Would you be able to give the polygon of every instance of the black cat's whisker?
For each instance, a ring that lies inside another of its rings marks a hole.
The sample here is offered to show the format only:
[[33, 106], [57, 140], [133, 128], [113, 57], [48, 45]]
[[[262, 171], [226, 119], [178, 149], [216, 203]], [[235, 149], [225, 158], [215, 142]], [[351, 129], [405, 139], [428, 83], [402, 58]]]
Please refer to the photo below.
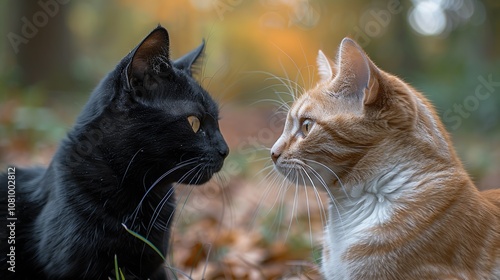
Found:
[[[222, 205], [223, 207], [221, 212], [220, 221], [222, 221], [224, 216], [227, 202], [230, 205], [231, 205], [231, 202], [227, 196], [222, 185], [216, 184], [221, 190], [221, 192], [223, 196], [223, 203]], [[184, 202], [183, 202], [180, 210], [176, 211], [178, 216], [182, 215], [182, 213], [187, 202], [194, 188], [192, 185], [186, 185], [187, 189], [188, 190], [186, 195], [182, 194], [181, 197], [184, 197]], [[208, 265], [208, 258], [210, 257], [212, 245], [208, 242], [208, 250], [206, 258], [207, 258], [205, 265]], [[216, 235], [217, 237], [222, 230], [222, 223], [219, 223], [219, 224], [216, 231]], [[179, 219], [178, 218], [173, 226], [175, 227], [179, 221]], [[215, 172], [214, 176], [220, 176], [220, 174]], [[189, 276], [190, 277], [191, 277], [194, 267], [193, 267]], [[201, 274], [203, 275], [206, 273], [204, 272]], [[231, 206], [229, 206], [230, 209], [232, 207]], [[173, 240], [170, 241], [173, 242]]]
[[[201, 178], [201, 177], [205, 171], [206, 167], [206, 165], [199, 164], [196, 168], [195, 167], [196, 172], [192, 177], [188, 183], [187, 183], [188, 185], [195, 184], [195, 185], [198, 184]], [[200, 167], [202, 168], [199, 168]]]
[[[179, 181], [182, 181], [189, 176], [191, 176], [195, 171], [199, 170], [199, 167], [203, 164], [199, 164], [195, 166], [188, 171], [181, 177]], [[169, 217], [167, 221], [168, 224], [173, 217], [173, 212]], [[180, 186], [179, 184], [175, 184], [173, 187], [178, 188], [176, 187]], [[181, 209], [181, 213], [184, 206], [184, 204]], [[191, 192], [192, 191], [188, 192], [191, 193]]]
[[136, 219], [140, 209], [144, 200], [147, 196], [158, 183], [167, 176], [173, 172], [184, 167], [194, 163], [198, 160], [196, 157], [195, 159], [191, 159], [179, 164], [162, 174], [147, 190], [139, 202], [136, 208], [132, 213], [133, 216], [132, 221], [132, 225], [133, 225]]
[[144, 173], [142, 182], [144, 190], [145, 191], [147, 191], [148, 187], [146, 185], [146, 179], [147, 175], [151, 169], [150, 167], [145, 173]]
[[148, 237], [152, 229], [155, 228], [159, 229], [163, 231], [166, 231], [169, 220], [165, 221], [165, 224], [157, 223], [159, 215], [160, 215], [163, 208], [168, 201], [169, 198], [174, 194], [175, 190], [175, 189], [172, 185], [172, 187], [160, 201], [153, 211], [152, 217], [148, 225], [146, 237]]
[[[234, 209], [234, 207], [231, 200], [226, 191], [226, 188], [223, 186], [228, 186], [229, 182], [229, 178], [219, 172], [215, 174], [214, 173], [215, 179], [215, 185], [220, 189], [222, 196], [222, 208], [220, 220], [222, 221], [226, 212], [226, 208], [230, 209], [229, 210], [230, 215], [229, 220], [229, 224], [233, 224], [233, 213], [232, 209]], [[220, 230], [222, 230], [222, 223], [219, 224]]]
[[131, 165], [135, 158], [139, 153], [143, 151], [143, 148], [140, 148], [132, 157], [128, 164], [126, 169], [122, 177], [121, 184], [120, 182], [119, 188], [121, 188], [124, 182], [126, 176]]
[[[188, 177], [192, 177], [189, 182], [188, 182], [184, 184], [189, 185], [193, 183], [193, 178], [195, 178], [200, 171], [200, 167], [204, 164], [201, 163], [198, 163], [197, 165], [193, 167], [189, 170], [183, 174], [183, 175], [178, 181], [180, 182], [184, 182]], [[195, 172], [196, 172], [194, 175], [192, 174]]]
[[[194, 190], [194, 186], [186, 185], [184, 185], [185, 189], [182, 190], [184, 191], [180, 193], [180, 197], [184, 197], [183, 202], [182, 204], [177, 204], [176, 208], [176, 214], [178, 217], [181, 216], [184, 210], [188, 200], [191, 195], [193, 190]], [[180, 220], [181, 219], [177, 219], [173, 221], [175, 222], [174, 223], [171, 228], [176, 228]], [[169, 244], [169, 246], [173, 246], [174, 239], [170, 239]], [[177, 183], [173, 185], [177, 188], [178, 186], [182, 186], [181, 185]], [[177, 209], [180, 205], [181, 205], [180, 209]], [[186, 192], [186, 194], [183, 193]], [[171, 217], [168, 218], [171, 219]]]
[[[171, 196], [173, 195], [179, 184], [174, 184], [164, 197], [163, 197], [155, 208], [152, 217], [149, 222], [147, 227], [147, 231], [146, 238], [149, 236], [153, 228], [157, 228], [163, 231], [168, 230], [167, 227], [174, 215], [174, 211], [169, 215], [166, 221], [164, 221], [164, 225], [159, 225], [157, 222], [159, 216], [163, 208], [168, 201]], [[185, 178], [191, 174], [201, 166], [201, 164], [198, 164], [190, 170], [183, 175], [179, 181], [181, 181]], [[184, 203], [179, 214], [181, 213], [184, 208]], [[143, 250], [146, 249], [144, 245]], [[190, 190], [189, 194], [192, 192]], [[187, 202], [187, 197], [186, 200]]]
[[[228, 186], [226, 184], [218, 187], [221, 189], [222, 199], [222, 211], [220, 220], [222, 221], [224, 216], [226, 212], [226, 207], [228, 210], [230, 215], [229, 220], [229, 226], [233, 225], [234, 221], [234, 215], [233, 217], [234, 210], [234, 206], [224, 186]], [[220, 223], [219, 226], [220, 230], [222, 230], [222, 223]]]
[[[91, 265], [93, 264], [89, 263], [87, 266], [87, 267], [83, 275], [85, 276], [83, 277], [87, 277], [87, 276], [91, 271]], [[102, 276], [102, 273], [101, 274]]]
[[223, 188], [223, 186], [227, 186], [229, 184], [230, 178], [229, 174], [222, 172], [216, 172], [218, 173], [214, 174], [215, 178], [215, 181], [219, 183], [221, 188]]
[[[190, 275], [189, 275], [183, 271], [179, 269], [169, 265], [166, 265], [166, 269], [167, 269], [173, 273], [181, 274], [181, 275], [186, 277], [189, 280], [193, 280]], [[173, 274], [175, 275], [172, 276], [177, 277], [174, 279], [178, 279], [177, 278], [178, 275]], [[168, 279], [170, 279], [169, 277]]]
[[205, 279], [206, 270], [208, 266], [208, 260], [211, 252], [212, 246], [213, 245], [209, 244], [208, 243], [209, 247], [206, 258], [205, 266], [203, 268], [202, 275], [202, 279]]
[[[177, 189], [179, 185], [178, 184], [174, 184], [164, 197], [161, 199], [157, 206], [156, 206], [151, 219], [148, 225], [148, 236], [150, 232], [150, 231], [155, 225], [157, 219], [160, 214], [163, 207], [170, 197], [170, 196], [174, 194], [175, 190]], [[189, 174], [192, 170], [196, 170], [200, 165], [199, 163], [198, 165], [194, 167], [183, 176], [180, 181], [181, 181], [184, 176], [189, 176]], [[169, 223], [173, 215], [173, 212], [169, 217], [165, 224]]]

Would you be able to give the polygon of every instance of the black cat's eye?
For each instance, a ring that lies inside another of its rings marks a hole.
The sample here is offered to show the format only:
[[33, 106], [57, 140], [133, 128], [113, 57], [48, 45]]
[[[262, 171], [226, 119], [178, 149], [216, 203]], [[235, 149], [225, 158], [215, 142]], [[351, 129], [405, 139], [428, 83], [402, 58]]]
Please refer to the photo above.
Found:
[[196, 133], [199, 131], [200, 127], [201, 124], [199, 119], [195, 116], [189, 116], [187, 119], [193, 131]]
[[309, 133], [311, 129], [314, 124], [314, 122], [310, 119], [305, 119], [302, 123], [301, 127], [301, 131], [304, 137], [306, 137]]

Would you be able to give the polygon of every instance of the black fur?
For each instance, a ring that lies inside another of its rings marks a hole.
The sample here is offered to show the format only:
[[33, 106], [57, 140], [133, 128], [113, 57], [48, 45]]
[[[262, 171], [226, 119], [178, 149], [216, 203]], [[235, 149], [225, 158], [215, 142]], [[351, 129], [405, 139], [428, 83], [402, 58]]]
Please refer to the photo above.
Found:
[[[16, 168], [16, 205], [15, 274], [9, 271], [6, 257], [10, 246], [7, 242], [7, 174], [0, 174], [1, 189], [0, 214], [3, 220], [0, 230], [1, 253], [0, 258], [1, 279], [114, 279], [114, 256], [127, 279], [168, 279], [161, 257], [147, 245], [126, 231], [122, 224], [145, 237], [166, 255], [168, 248], [171, 222], [175, 207], [172, 183], [203, 184], [220, 170], [228, 153], [228, 148], [218, 128], [218, 107], [211, 97], [191, 76], [191, 67], [203, 50], [204, 44], [176, 61], [169, 60], [169, 39], [167, 31], [160, 26], [154, 30], [104, 78], [94, 91], [74, 127], [60, 145], [48, 168], [28, 169]], [[201, 129], [195, 133], [187, 119], [189, 115], [201, 119]]]

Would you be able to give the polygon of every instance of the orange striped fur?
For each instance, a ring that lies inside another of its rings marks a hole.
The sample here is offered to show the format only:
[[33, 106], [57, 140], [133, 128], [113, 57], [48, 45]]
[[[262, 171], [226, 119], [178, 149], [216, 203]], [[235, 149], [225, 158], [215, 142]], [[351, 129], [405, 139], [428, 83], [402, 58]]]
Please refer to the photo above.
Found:
[[320, 51], [317, 59], [321, 81], [313, 88], [296, 100], [289, 111], [284, 131], [271, 150], [276, 169], [294, 182], [308, 184], [328, 192], [331, 199], [328, 222], [325, 230], [322, 272], [325, 279], [395, 279], [399, 280], [426, 279], [500, 279], [500, 190], [479, 192], [463, 167], [455, 152], [449, 136], [430, 102], [420, 93], [400, 79], [377, 68], [355, 42], [347, 38], [341, 42], [335, 65]]

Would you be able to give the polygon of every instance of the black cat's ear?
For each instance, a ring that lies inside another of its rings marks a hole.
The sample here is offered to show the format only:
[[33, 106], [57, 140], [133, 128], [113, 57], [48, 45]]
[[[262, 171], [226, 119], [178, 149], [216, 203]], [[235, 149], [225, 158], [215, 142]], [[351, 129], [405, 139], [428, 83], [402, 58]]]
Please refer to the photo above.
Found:
[[152, 75], [156, 75], [166, 72], [170, 66], [169, 55], [169, 35], [166, 29], [160, 26], [158, 26], [134, 49], [132, 58], [127, 67], [126, 70], [127, 81], [129, 88], [137, 86], [143, 86], [147, 88], [153, 86], [156, 81]]
[[174, 61], [174, 66], [177, 68], [186, 72], [191, 76], [192, 76], [193, 68], [197, 61], [201, 56], [203, 52], [205, 45], [205, 40], [203, 40], [201, 44], [195, 49], [178, 59]]

